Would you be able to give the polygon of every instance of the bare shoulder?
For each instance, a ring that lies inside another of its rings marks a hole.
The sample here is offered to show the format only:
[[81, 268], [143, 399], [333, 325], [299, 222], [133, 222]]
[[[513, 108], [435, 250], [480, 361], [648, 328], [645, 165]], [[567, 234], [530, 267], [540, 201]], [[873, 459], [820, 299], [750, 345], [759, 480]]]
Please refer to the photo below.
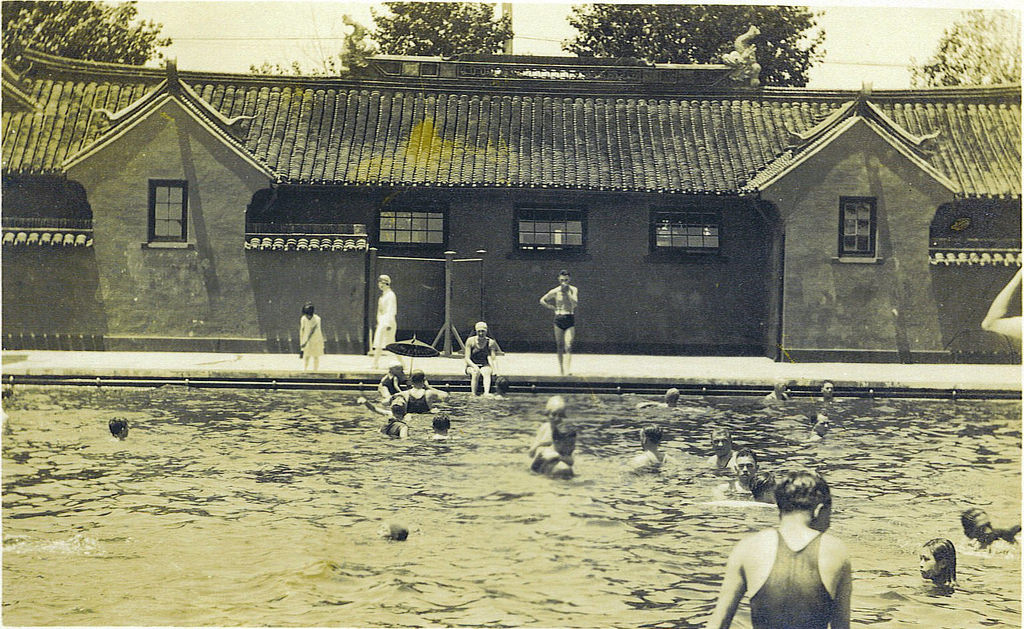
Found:
[[824, 573], [837, 574], [846, 570], [849, 570], [850, 560], [849, 552], [844, 542], [832, 535], [824, 532], [821, 537], [821, 541], [819, 549], [819, 565]]
[[751, 553], [761, 553], [767, 548], [775, 544], [777, 535], [775, 529], [769, 528], [757, 532], [747, 536], [740, 540], [736, 547], [736, 552]]
[[840, 556], [847, 559], [849, 555], [848, 550], [844, 542], [837, 537], [826, 532], [821, 534], [821, 542], [820, 546], [823, 552], [827, 552], [836, 556]]

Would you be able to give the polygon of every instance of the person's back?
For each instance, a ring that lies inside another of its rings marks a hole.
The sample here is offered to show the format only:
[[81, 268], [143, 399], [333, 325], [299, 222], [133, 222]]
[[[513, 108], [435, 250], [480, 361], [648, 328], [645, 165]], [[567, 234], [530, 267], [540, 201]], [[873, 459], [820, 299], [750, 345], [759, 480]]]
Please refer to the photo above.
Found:
[[640, 429], [640, 441], [643, 451], [631, 459], [630, 468], [635, 472], [659, 470], [665, 458], [664, 454], [660, 449], [660, 444], [663, 438], [663, 431], [657, 425], [647, 425]]
[[745, 592], [751, 592], [750, 606], [752, 626], [756, 629], [845, 629], [849, 627], [851, 571], [847, 549], [838, 539], [824, 532], [830, 524], [831, 498], [827, 485], [821, 475], [803, 470], [784, 475], [777, 485], [775, 494], [780, 514], [779, 527], [761, 531], [741, 541], [729, 557], [720, 595], [709, 628], [720, 629], [728, 628]]

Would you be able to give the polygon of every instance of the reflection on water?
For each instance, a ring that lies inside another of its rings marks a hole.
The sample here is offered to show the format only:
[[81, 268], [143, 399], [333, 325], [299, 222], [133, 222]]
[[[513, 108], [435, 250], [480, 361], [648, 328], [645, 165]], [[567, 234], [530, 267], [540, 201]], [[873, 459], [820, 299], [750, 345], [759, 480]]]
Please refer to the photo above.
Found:
[[[802, 399], [764, 410], [752, 399], [686, 399], [681, 409], [635, 409], [636, 396], [571, 396], [571, 417], [580, 426], [575, 480], [559, 483], [528, 474], [525, 452], [545, 400], [527, 395], [497, 401], [456, 396], [451, 403], [452, 440], [431, 441], [429, 416], [413, 416], [410, 441], [391, 441], [377, 435], [378, 421], [355, 404], [355, 393], [194, 390], [167, 386], [157, 389], [19, 388], [7, 405], [3, 441], [3, 619], [6, 625], [227, 625], [700, 627], [712, 608], [728, 551], [741, 536], [775, 522], [774, 510], [707, 505], [722, 478], [702, 468], [712, 424], [732, 427], [736, 444], [755, 448], [767, 469], [805, 465], [824, 472], [834, 492], [833, 531], [849, 545], [855, 567], [854, 621], [881, 627], [947, 627], [1020, 626], [1018, 557], [959, 554], [959, 589], [951, 595], [926, 589], [917, 573], [918, 546], [933, 537], [948, 537], [964, 549], [957, 513], [969, 506], [983, 506], [997, 523], [1020, 520], [1020, 403], [839, 399], [830, 412], [834, 426], [825, 440], [807, 443], [815, 402]], [[649, 420], [662, 424], [673, 465], [659, 474], [629, 475], [623, 466], [639, 450], [637, 428]], [[407, 542], [390, 542], [376, 535], [382, 521], [401, 521], [411, 529]], [[128, 417], [132, 431], [123, 443], [110, 437], [106, 421], [113, 415]], [[746, 603], [733, 626], [750, 627]]]

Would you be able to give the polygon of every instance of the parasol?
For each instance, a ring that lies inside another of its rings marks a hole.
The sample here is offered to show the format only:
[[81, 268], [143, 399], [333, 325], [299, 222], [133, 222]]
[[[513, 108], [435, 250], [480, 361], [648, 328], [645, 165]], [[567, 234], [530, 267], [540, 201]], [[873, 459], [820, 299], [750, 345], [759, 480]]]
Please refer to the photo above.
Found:
[[[439, 356], [439, 352], [434, 347], [419, 340], [414, 336], [412, 339], [397, 341], [384, 346], [386, 350], [400, 356], [405, 356], [411, 359], [418, 357], [422, 358]], [[412, 371], [412, 360], [410, 360], [409, 370]]]

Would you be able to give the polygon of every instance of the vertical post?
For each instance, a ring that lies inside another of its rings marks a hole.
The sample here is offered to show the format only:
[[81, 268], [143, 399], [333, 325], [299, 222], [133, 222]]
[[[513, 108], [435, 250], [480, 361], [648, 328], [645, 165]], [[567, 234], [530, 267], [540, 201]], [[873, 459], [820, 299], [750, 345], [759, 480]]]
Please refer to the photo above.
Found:
[[445, 263], [445, 296], [444, 319], [444, 334], [443, 355], [450, 358], [452, 354], [452, 346], [451, 329], [452, 325], [451, 316], [452, 286], [452, 270], [453, 262], [456, 252], [454, 251], [444, 251]]
[[378, 262], [377, 258], [378, 254], [378, 250], [374, 247], [370, 247], [367, 252], [367, 256], [364, 310], [365, 316], [363, 336], [365, 340], [365, 351], [369, 352], [372, 348], [373, 337], [372, 330], [376, 317], [376, 302], [373, 298], [373, 288], [376, 284]]
[[486, 249], [480, 249], [475, 252], [480, 259], [480, 280], [479, 299], [480, 303], [479, 310], [479, 320], [486, 321], [484, 303], [485, 274], [484, 259], [487, 253]]

